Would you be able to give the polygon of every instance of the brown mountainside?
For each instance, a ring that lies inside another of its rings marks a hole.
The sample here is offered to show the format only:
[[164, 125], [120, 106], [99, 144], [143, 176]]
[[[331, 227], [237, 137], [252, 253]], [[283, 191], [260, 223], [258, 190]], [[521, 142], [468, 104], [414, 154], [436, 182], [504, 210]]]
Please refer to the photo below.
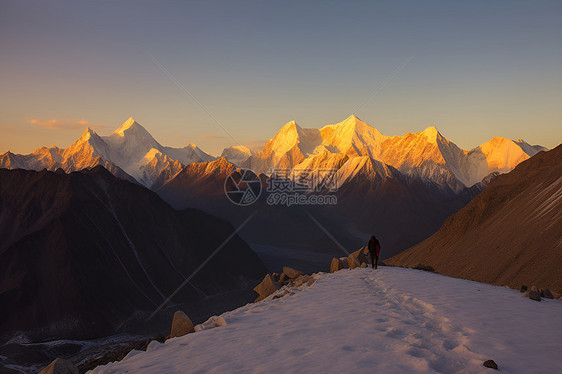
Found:
[[558, 292], [562, 292], [562, 144], [552, 150], [540, 153], [518, 165], [511, 173], [499, 176], [492, 181], [487, 188], [462, 209], [447, 219], [438, 232], [419, 244], [387, 260], [387, 264], [411, 267], [420, 264], [432, 266], [438, 272], [446, 275], [517, 288], [524, 284], [550, 288]]

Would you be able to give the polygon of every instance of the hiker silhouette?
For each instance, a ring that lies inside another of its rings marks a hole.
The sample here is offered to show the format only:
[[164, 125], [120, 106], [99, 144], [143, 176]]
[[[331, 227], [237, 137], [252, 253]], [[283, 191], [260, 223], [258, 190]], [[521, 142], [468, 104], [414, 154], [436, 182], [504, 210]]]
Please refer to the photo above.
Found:
[[373, 269], [377, 269], [378, 260], [380, 251], [380, 244], [376, 237], [373, 235], [369, 241], [368, 246], [368, 250], [370, 254]]

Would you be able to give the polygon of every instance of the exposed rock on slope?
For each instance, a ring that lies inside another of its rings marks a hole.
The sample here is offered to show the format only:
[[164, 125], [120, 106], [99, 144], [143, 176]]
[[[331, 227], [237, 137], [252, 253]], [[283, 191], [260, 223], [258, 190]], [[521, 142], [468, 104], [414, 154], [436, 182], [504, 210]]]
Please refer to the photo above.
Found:
[[456, 214], [447, 219], [439, 231], [423, 242], [386, 261], [387, 264], [412, 267], [419, 263], [429, 265], [442, 274], [500, 285], [508, 285], [517, 289], [523, 284], [531, 284], [552, 289], [558, 292], [562, 291], [562, 186], [562, 144], [552, 150], [540, 153], [518, 165], [511, 173], [496, 177], [487, 188]]
[[[152, 311], [186, 279], [234, 230], [227, 222], [193, 209], [175, 211], [150, 190], [115, 177], [99, 165], [92, 170], [67, 174], [44, 171], [10, 170], [0, 169], [0, 305], [0, 331], [6, 333], [17, 330], [38, 332], [37, 336], [87, 336], [107, 334], [137, 311]], [[216, 256], [172, 299], [174, 303], [198, 300], [207, 295], [251, 286], [267, 272], [261, 261], [238, 236], [234, 236]]]

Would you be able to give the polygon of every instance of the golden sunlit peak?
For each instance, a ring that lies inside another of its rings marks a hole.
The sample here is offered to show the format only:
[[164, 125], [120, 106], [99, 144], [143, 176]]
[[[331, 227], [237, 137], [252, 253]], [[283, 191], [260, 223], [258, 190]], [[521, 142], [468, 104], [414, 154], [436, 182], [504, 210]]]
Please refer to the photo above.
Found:
[[135, 118], [131, 117], [125, 121], [114, 133], [115, 134], [123, 135], [126, 130], [133, 128], [133, 129], [139, 126], [141, 126], [133, 119]]
[[436, 139], [439, 134], [440, 136], [439, 132], [435, 126], [429, 126], [431, 127], [427, 127], [423, 132], [423, 134], [427, 136], [430, 139]]
[[132, 116], [128, 118], [123, 124], [124, 125], [131, 125], [136, 122]]
[[96, 134], [94, 130], [89, 127], [87, 127], [83, 133], [82, 132], [81, 138], [88, 138], [92, 135]]
[[355, 126], [358, 124], [365, 124], [366, 126], [366, 123], [364, 122], [354, 114], [352, 114], [343, 121], [339, 124], [343, 124]]

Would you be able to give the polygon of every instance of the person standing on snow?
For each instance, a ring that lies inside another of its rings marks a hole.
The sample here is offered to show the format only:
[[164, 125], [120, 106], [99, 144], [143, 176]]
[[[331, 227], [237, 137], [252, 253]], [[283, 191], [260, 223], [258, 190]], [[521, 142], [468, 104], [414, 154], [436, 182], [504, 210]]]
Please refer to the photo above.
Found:
[[377, 265], [380, 251], [380, 244], [379, 242], [374, 235], [373, 235], [369, 241], [368, 246], [368, 251], [369, 251], [372, 263], [372, 267], [373, 269], [377, 269]]

